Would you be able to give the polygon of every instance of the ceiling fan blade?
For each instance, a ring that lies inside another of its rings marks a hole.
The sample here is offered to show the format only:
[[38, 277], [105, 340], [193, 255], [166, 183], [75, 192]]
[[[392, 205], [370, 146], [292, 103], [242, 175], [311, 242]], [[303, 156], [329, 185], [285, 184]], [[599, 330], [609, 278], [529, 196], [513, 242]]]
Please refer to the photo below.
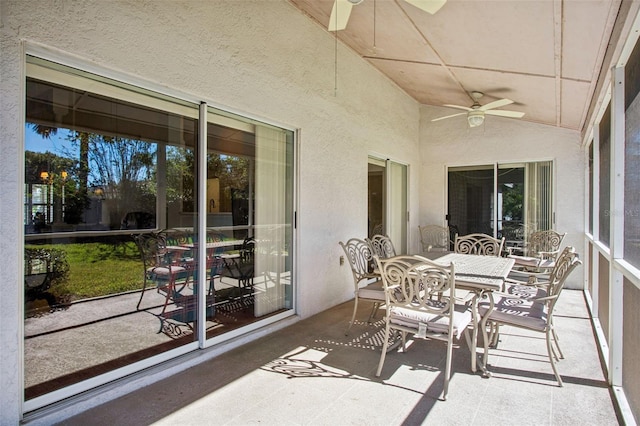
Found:
[[466, 111], [472, 111], [473, 109], [468, 107], [456, 105], [446, 104], [442, 106], [444, 106], [452, 108], [461, 109], [462, 109]]
[[353, 4], [347, 0], [335, 0], [330, 17], [328, 27], [328, 31], [336, 31], [345, 29], [349, 19]]
[[479, 109], [485, 111], [492, 109], [497, 108], [508, 105], [513, 103], [513, 101], [505, 98], [506, 99], [502, 99], [491, 102], [480, 107]]
[[430, 120], [433, 122], [442, 120], [458, 116], [462, 115], [466, 115], [466, 113], [464, 112], [460, 113], [459, 113], [447, 116], [441, 117], [434, 119]]
[[446, 2], [446, 0], [404, 0], [408, 3], [426, 12], [431, 14], [435, 14]]
[[514, 118], [522, 118], [525, 114], [526, 113], [516, 111], [502, 110], [490, 110], [485, 112], [486, 115], [492, 115], [505, 117]]

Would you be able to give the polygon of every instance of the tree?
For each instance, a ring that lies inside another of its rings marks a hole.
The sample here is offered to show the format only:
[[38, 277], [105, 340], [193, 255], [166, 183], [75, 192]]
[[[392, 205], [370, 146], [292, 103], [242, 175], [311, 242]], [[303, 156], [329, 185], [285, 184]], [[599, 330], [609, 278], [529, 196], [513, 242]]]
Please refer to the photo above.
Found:
[[81, 181], [87, 182], [86, 187], [100, 188], [101, 194], [109, 208], [110, 224], [119, 224], [121, 219], [127, 212], [131, 211], [148, 209], [155, 210], [155, 186], [146, 184], [154, 175], [156, 152], [156, 144], [140, 140], [117, 137], [111, 137], [93, 133], [73, 132], [69, 136], [69, 140], [79, 148]]

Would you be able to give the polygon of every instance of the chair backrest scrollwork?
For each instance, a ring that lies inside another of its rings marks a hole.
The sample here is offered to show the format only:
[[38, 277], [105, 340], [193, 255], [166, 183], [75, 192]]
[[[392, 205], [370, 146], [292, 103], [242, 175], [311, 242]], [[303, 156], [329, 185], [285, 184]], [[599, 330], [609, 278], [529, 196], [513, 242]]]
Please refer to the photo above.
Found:
[[370, 238], [366, 238], [365, 240], [369, 245], [372, 255], [376, 255], [381, 258], [387, 258], [396, 256], [396, 252], [393, 244], [390, 238], [385, 235], [377, 234]]
[[445, 251], [449, 250], [450, 242], [449, 244], [450, 234], [449, 227], [445, 227], [437, 225], [428, 225], [424, 226], [419, 226], [419, 229], [422, 247], [422, 252], [439, 251]]
[[504, 238], [498, 239], [486, 234], [478, 233], [461, 236], [456, 235], [454, 247], [454, 251], [457, 253], [482, 255], [499, 257], [501, 254], [505, 239]]

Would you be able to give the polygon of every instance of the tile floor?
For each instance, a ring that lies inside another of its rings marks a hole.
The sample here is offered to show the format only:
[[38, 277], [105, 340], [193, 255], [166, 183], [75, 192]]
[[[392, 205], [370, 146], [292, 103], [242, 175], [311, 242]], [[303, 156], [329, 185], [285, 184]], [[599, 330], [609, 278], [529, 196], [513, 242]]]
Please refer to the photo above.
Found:
[[[373, 325], [362, 322], [355, 325], [348, 337], [344, 333], [352, 307], [352, 302], [340, 305], [161, 381], [65, 420], [65, 425], [286, 425], [414, 425], [419, 424], [460, 425], [618, 425], [619, 421], [603, 373], [582, 292], [565, 289], [556, 308], [556, 321], [565, 357], [558, 366], [565, 387], [558, 387], [547, 359], [544, 337], [503, 326], [498, 349], [491, 351], [489, 361], [492, 378], [486, 379], [470, 372], [470, 354], [463, 340], [460, 348], [454, 350], [453, 372], [447, 401], [441, 401], [445, 348], [441, 342], [416, 340], [405, 353], [396, 350], [388, 355], [380, 378], [375, 377], [382, 337], [380, 318]], [[358, 318], [366, 318], [368, 306], [362, 306]]]

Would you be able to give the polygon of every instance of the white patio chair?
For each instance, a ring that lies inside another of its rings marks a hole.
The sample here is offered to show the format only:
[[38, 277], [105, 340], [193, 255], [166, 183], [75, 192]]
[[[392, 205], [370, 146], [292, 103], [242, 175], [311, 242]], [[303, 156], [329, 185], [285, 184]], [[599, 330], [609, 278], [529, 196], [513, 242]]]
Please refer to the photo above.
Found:
[[365, 238], [365, 240], [369, 246], [371, 250], [371, 255], [376, 255], [381, 258], [387, 258], [396, 256], [396, 252], [393, 243], [389, 237], [385, 235], [377, 234], [370, 238]]
[[382, 370], [390, 340], [392, 330], [401, 332], [403, 353], [406, 351], [406, 334], [411, 333], [416, 338], [427, 338], [444, 341], [447, 345], [443, 399], [446, 400], [451, 372], [453, 341], [459, 339], [463, 331], [470, 348], [471, 346], [467, 328], [473, 321], [473, 311], [468, 304], [458, 304], [450, 295], [455, 294], [455, 277], [454, 265], [442, 266], [422, 257], [405, 255], [386, 259], [374, 257], [384, 285], [386, 309], [384, 345], [376, 374], [378, 378]]
[[486, 234], [480, 233], [474, 233], [462, 236], [456, 235], [454, 246], [454, 251], [457, 253], [482, 255], [499, 257], [501, 254], [505, 239], [504, 238], [498, 239]]
[[[563, 385], [562, 380], [557, 370], [555, 362], [564, 357], [560, 348], [554, 326], [553, 311], [568, 276], [581, 262], [574, 250], [571, 248], [563, 251], [550, 275], [546, 288], [527, 286], [521, 289], [516, 286], [508, 287], [508, 293], [493, 293], [491, 301], [480, 303], [478, 310], [482, 319], [480, 327], [483, 333], [483, 338], [491, 342], [491, 346], [497, 346], [499, 338], [499, 326], [506, 325], [525, 329], [545, 334], [549, 359], [555, 376], [559, 386]], [[488, 351], [484, 355], [484, 365], [487, 365]], [[492, 331], [490, 336], [487, 332], [487, 326]], [[558, 353], [553, 346], [554, 342]]]
[[441, 251], [448, 251], [450, 246], [450, 233], [449, 228], [437, 225], [427, 225], [419, 227], [422, 249], [423, 252]]
[[354, 322], [358, 306], [359, 300], [367, 300], [373, 302], [373, 307], [368, 319], [368, 323], [374, 318], [377, 310], [385, 299], [383, 286], [381, 281], [379, 275], [373, 272], [373, 259], [371, 249], [368, 243], [364, 240], [353, 238], [344, 243], [339, 242], [345, 253], [350, 265], [353, 277], [354, 285], [354, 307], [352, 316], [347, 330], [345, 334], [348, 334]]
[[519, 248], [510, 248], [508, 257], [513, 258], [516, 263], [514, 269], [520, 271], [541, 273], [547, 271], [553, 268], [556, 259], [560, 253], [560, 248], [566, 234], [551, 230], [546, 230], [532, 232], [528, 237], [523, 247]]

